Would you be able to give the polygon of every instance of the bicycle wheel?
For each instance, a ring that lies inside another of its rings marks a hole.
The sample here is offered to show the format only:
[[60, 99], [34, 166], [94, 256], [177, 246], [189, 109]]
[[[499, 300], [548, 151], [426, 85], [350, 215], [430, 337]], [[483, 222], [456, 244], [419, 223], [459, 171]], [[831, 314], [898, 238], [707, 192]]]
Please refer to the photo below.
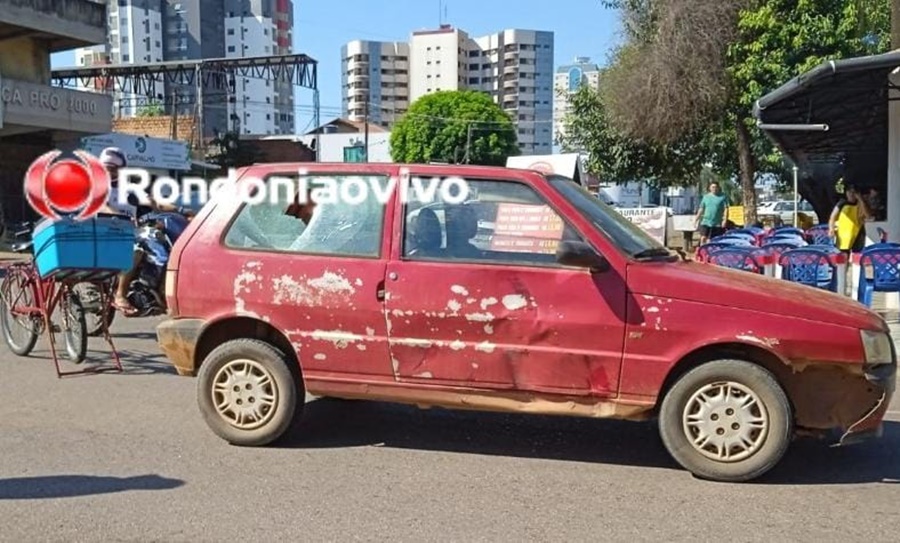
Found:
[[79, 298], [74, 292], [67, 290], [63, 295], [60, 302], [62, 317], [62, 333], [64, 340], [66, 353], [69, 360], [77, 365], [85, 360], [87, 352], [87, 327], [85, 319], [85, 313]]
[[25, 312], [18, 308], [36, 306], [33, 282], [22, 269], [9, 268], [5, 277], [0, 285], [0, 295], [3, 303], [0, 309], [0, 326], [4, 340], [11, 351], [18, 356], [27, 356], [33, 350], [41, 331], [42, 323], [40, 315], [35, 313]]

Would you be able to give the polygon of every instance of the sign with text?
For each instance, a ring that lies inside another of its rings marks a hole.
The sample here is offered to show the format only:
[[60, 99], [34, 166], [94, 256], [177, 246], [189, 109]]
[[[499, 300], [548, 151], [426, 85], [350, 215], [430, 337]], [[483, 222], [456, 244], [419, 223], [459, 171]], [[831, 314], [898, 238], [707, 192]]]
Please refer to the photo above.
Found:
[[561, 218], [547, 205], [536, 205], [501, 203], [498, 207], [495, 223], [495, 230], [491, 242], [491, 249], [497, 251], [554, 254], [562, 237], [565, 225]]
[[112, 97], [95, 93], [84, 92], [5, 78], [0, 83], [0, 100], [3, 104], [3, 118], [5, 123], [75, 132], [107, 132], [112, 126]]
[[654, 208], [624, 208], [615, 210], [621, 214], [639, 227], [652, 237], [664, 245], [666, 238], [667, 209], [663, 207], [656, 207]]
[[127, 167], [167, 170], [189, 171], [191, 167], [191, 159], [187, 142], [116, 133], [107, 134], [82, 138], [81, 142], [84, 149], [97, 156], [107, 147], [116, 147], [121, 149], [126, 153]]

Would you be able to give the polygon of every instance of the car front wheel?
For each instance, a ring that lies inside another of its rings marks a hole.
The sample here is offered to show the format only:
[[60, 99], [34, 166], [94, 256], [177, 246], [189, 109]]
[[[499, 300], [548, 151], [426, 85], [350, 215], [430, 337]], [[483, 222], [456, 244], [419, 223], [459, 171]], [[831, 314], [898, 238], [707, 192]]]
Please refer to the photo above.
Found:
[[773, 468], [785, 454], [793, 433], [793, 416], [787, 396], [772, 374], [758, 365], [738, 360], [719, 360], [704, 364], [688, 372], [677, 381], [664, 398], [660, 409], [659, 428], [662, 439], [668, 451], [681, 466], [701, 478], [729, 482], [741, 482], [757, 478]]
[[302, 413], [305, 396], [301, 379], [295, 377], [291, 369], [292, 361], [275, 347], [263, 341], [247, 339], [238, 339], [224, 343], [212, 351], [203, 362], [198, 377], [198, 402], [205, 421], [214, 433], [231, 444], [245, 446], [258, 446], [270, 444], [283, 436], [299, 419]]

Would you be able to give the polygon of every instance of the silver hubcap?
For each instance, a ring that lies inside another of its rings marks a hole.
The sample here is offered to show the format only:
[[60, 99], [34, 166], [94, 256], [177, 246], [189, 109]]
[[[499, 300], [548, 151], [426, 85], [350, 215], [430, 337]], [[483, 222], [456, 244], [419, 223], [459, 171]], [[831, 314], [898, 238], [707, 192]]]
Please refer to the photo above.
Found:
[[699, 390], [688, 400], [683, 413], [683, 429], [689, 441], [696, 450], [707, 457], [720, 462], [735, 462], [743, 460], [755, 454], [764, 444], [769, 426], [768, 415], [764, 405], [753, 391], [743, 385], [733, 382], [717, 382], [705, 386]]
[[278, 402], [278, 391], [272, 375], [260, 364], [251, 360], [242, 359], [229, 362], [218, 371], [213, 382], [213, 402], [219, 415], [231, 425], [242, 430], [253, 430], [266, 424], [275, 413]]

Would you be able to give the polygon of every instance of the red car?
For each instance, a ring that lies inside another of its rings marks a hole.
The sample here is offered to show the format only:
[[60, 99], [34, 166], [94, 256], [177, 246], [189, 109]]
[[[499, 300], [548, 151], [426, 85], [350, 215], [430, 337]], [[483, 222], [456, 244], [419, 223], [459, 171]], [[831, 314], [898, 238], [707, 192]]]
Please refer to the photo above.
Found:
[[[667, 249], [568, 178], [528, 171], [467, 165], [305, 164], [262, 164], [243, 169], [237, 186], [247, 186], [251, 178], [269, 183], [307, 168], [306, 179], [337, 184], [362, 180], [391, 194], [387, 205], [371, 197], [360, 203], [320, 202], [311, 219], [287, 211], [292, 201], [245, 204], [239, 199], [220, 199], [207, 204], [179, 239], [171, 257], [166, 280], [170, 318], [158, 327], [158, 343], [181, 375], [198, 376], [199, 408], [212, 431], [232, 444], [258, 446], [278, 440], [302, 415], [305, 393], [318, 396], [400, 402], [422, 406], [636, 420], [656, 418], [667, 450], [685, 468], [700, 477], [726, 481], [750, 481], [777, 465], [795, 434], [832, 434], [842, 444], [877, 435], [896, 384], [896, 354], [885, 320], [849, 298], [780, 280], [688, 261]], [[406, 198], [388, 183], [410, 183], [400, 168], [407, 168], [412, 179], [464, 178], [470, 191], [463, 203], [437, 192], [430, 198]]]

